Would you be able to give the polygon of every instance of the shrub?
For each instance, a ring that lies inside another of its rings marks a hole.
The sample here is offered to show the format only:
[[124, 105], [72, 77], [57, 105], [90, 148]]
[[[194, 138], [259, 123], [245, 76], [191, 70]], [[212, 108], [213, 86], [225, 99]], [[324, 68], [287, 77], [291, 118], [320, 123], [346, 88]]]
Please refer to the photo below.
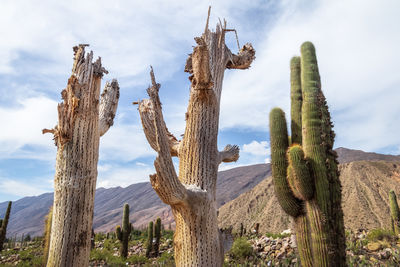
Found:
[[230, 251], [231, 257], [238, 260], [247, 258], [253, 255], [253, 249], [252, 247], [246, 239], [247, 238], [241, 237], [242, 238], [237, 238], [234, 242]]
[[388, 241], [392, 240], [396, 238], [395, 234], [391, 231], [386, 229], [382, 229], [378, 228], [379, 229], [374, 229], [370, 231], [367, 235], [366, 239], [369, 241], [388, 240]]

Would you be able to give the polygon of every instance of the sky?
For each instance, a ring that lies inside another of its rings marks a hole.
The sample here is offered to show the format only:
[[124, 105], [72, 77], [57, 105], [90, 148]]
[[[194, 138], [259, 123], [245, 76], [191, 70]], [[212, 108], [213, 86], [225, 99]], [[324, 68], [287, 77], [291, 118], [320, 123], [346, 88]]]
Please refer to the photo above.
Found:
[[[103, 83], [117, 77], [121, 88], [119, 105], [113, 127], [101, 138], [97, 187], [127, 186], [133, 183], [148, 181], [148, 175], [154, 172], [153, 162], [156, 154], [148, 144], [143, 133], [137, 108], [131, 102], [146, 98], [146, 88], [150, 85], [149, 68], [153, 66], [157, 80], [161, 85], [160, 94], [165, 119], [169, 130], [177, 136], [183, 134], [185, 125], [184, 116], [187, 107], [190, 85], [187, 73], [183, 72], [186, 59], [195, 44], [194, 39], [204, 31], [208, 7], [212, 5], [210, 27], [214, 29], [219, 19], [227, 19], [228, 27], [237, 30], [240, 45], [251, 42], [256, 51], [256, 59], [249, 70], [226, 70], [222, 94], [218, 147], [222, 149], [227, 144], [237, 144], [240, 148], [240, 159], [235, 163], [220, 164], [220, 170], [246, 165], [268, 162], [270, 156], [268, 114], [273, 107], [279, 106], [289, 113], [289, 63], [292, 56], [299, 55], [300, 45], [305, 41], [312, 41], [316, 48], [322, 85], [335, 125], [336, 139], [335, 146], [389, 154], [400, 154], [400, 77], [398, 69], [400, 40], [400, 0], [347, 0], [325, 1], [301, 0], [263, 1], [259, 0], [183, 1], [174, 0], [164, 1], [104, 1], [2, 0], [0, 22], [0, 141], [0, 202], [53, 191], [56, 150], [51, 134], [41, 135], [42, 128], [51, 128], [57, 124], [57, 103], [61, 101], [60, 92], [65, 87], [72, 68], [73, 46], [82, 43], [90, 44], [95, 56], [101, 56], [103, 65], [110, 73], [103, 77]], [[233, 52], [238, 52], [235, 35], [227, 32], [227, 44]]]

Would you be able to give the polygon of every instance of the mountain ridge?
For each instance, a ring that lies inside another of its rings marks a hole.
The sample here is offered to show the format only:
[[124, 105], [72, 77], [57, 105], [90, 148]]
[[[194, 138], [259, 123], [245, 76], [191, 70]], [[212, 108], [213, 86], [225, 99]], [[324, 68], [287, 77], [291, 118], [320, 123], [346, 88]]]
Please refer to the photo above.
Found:
[[[122, 215], [122, 207], [124, 203], [128, 203], [131, 208], [130, 220], [135, 227], [141, 227], [147, 225], [148, 221], [153, 220], [157, 217], [161, 218], [166, 226], [173, 224], [173, 218], [172, 213], [169, 207], [161, 201], [152, 188], [149, 182], [143, 182], [130, 185], [126, 187], [100, 188], [96, 189], [94, 217], [93, 225], [95, 230], [105, 232], [114, 230], [115, 226], [120, 224]], [[219, 172], [217, 183], [217, 198], [218, 208], [249, 192], [258, 185], [262, 183], [271, 188], [272, 184], [267, 178], [271, 175], [270, 164], [255, 164], [257, 165], [243, 166]], [[9, 236], [25, 234], [38, 235], [42, 233], [44, 218], [53, 202], [53, 193], [45, 193], [39, 196], [25, 197], [13, 202], [8, 231]], [[353, 159], [396, 161], [400, 161], [400, 156], [379, 154], [371, 152], [366, 152], [344, 148], [336, 149], [341, 163], [348, 163]], [[2, 217], [8, 202], [0, 203], [0, 217]], [[252, 200], [246, 207], [250, 208], [258, 201]], [[220, 216], [224, 214], [223, 209], [220, 209]], [[271, 199], [273, 195], [268, 195]], [[258, 196], [260, 200], [263, 198]], [[276, 212], [280, 211], [276, 208]]]

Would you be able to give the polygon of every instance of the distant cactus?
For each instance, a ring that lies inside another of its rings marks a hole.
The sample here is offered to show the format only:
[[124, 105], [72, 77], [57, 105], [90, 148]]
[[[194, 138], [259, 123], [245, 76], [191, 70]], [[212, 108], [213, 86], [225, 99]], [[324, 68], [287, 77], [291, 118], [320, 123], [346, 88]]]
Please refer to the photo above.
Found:
[[132, 228], [131, 224], [129, 222], [129, 206], [130, 205], [126, 204], [124, 206], [122, 224], [122, 230], [120, 226], [117, 226], [116, 230], [116, 234], [118, 239], [121, 243], [121, 256], [125, 258], [127, 257], [128, 253], [128, 244], [129, 238]]
[[159, 254], [159, 250], [161, 235], [161, 227], [162, 229], [161, 219], [159, 218], [157, 218], [154, 229], [155, 238], [155, 242], [153, 247], [154, 249], [154, 254], [156, 258]]
[[153, 222], [151, 221], [149, 222], [148, 231], [148, 238], [146, 250], [146, 257], [149, 258], [150, 258], [153, 248]]
[[9, 220], [12, 203], [11, 200], [8, 204], [7, 210], [6, 211], [5, 216], [3, 220], [1, 220], [0, 229], [0, 251], [2, 251], [5, 238], [6, 238], [6, 234], [8, 222]]
[[284, 111], [275, 107], [270, 114], [271, 161], [275, 193], [283, 210], [294, 218], [295, 228], [300, 257], [302, 266], [346, 266], [345, 241], [343, 214], [341, 206], [341, 187], [337, 165], [337, 154], [332, 150], [335, 135], [333, 131], [327, 104], [321, 88], [315, 49], [312, 43], [306, 41], [301, 48], [301, 57], [294, 57], [291, 61], [291, 112], [292, 116], [291, 125], [291, 141], [289, 141]]
[[244, 233], [244, 228], [243, 223], [241, 223], [240, 228], [240, 237], [242, 237]]
[[393, 232], [397, 235], [400, 234], [400, 213], [396, 195], [394, 191], [392, 189], [389, 193], [389, 200], [391, 216], [392, 228]]
[[53, 206], [51, 206], [48, 214], [46, 217], [45, 221], [44, 238], [44, 259], [46, 263], [47, 261], [48, 256], [49, 252], [50, 242], [52, 223], [52, 220]]

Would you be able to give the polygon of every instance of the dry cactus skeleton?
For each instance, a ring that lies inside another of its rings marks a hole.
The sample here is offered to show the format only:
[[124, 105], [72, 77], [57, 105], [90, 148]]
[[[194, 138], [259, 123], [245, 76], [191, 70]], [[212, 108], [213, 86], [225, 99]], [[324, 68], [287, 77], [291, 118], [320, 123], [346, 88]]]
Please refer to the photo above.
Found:
[[[208, 30], [208, 20], [204, 34], [200, 37], [195, 38], [196, 44], [186, 63], [185, 71], [191, 74], [189, 78], [191, 82], [190, 97], [186, 117], [186, 128], [182, 140], [179, 140], [169, 132], [164, 121], [158, 92], [161, 84], [156, 83], [154, 73], [151, 69], [151, 78], [152, 84], [147, 91], [150, 98], [139, 102], [139, 111], [145, 135], [150, 145], [158, 154], [154, 163], [157, 173], [149, 176], [152, 186], [163, 202], [171, 206], [176, 223], [176, 231], [174, 237], [175, 259], [177, 266], [222, 266], [224, 250], [223, 238], [217, 224], [216, 185], [218, 167], [221, 162], [232, 162], [237, 160], [239, 156], [239, 150], [238, 146], [227, 145], [223, 151], [218, 151], [217, 142], [221, 91], [225, 69], [248, 69], [255, 56], [255, 51], [250, 44], [246, 44], [236, 56], [225, 45], [226, 22], [218, 24], [215, 32]], [[172, 160], [172, 156], [179, 157], [179, 176], [176, 172]]]
[[58, 105], [58, 124], [52, 130], [44, 129], [42, 133], [53, 133], [57, 148], [56, 169], [54, 183], [55, 187], [49, 252], [47, 266], [88, 266], [89, 262], [91, 233], [93, 216], [94, 198], [97, 176], [97, 168], [100, 136], [104, 135], [113, 123], [119, 99], [119, 86], [116, 80], [106, 84], [100, 99], [100, 88], [102, 75], [107, 72], [102, 66], [100, 58], [93, 62], [93, 52], [85, 54], [85, 45], [74, 46], [74, 61], [71, 76], [68, 81], [67, 88], [61, 92], [63, 102]]

